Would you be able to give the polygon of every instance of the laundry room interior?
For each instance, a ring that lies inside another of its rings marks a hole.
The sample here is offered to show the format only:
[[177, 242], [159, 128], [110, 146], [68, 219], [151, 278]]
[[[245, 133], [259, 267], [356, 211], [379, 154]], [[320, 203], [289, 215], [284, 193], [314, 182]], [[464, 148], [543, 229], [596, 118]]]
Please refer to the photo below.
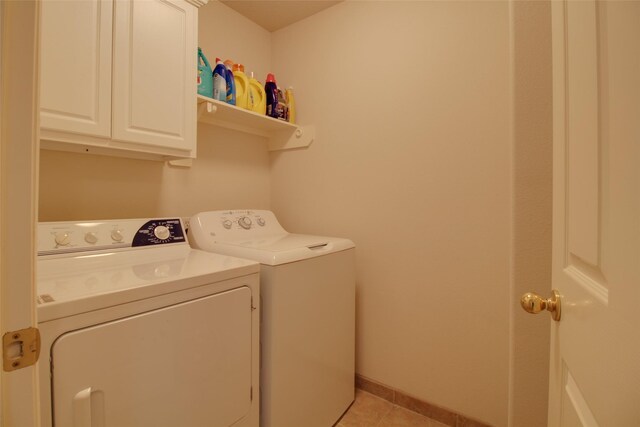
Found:
[[[272, 72], [281, 86], [294, 88], [299, 125], [314, 127], [313, 139], [309, 146], [271, 151], [265, 137], [202, 122], [197, 124], [197, 153], [190, 166], [161, 161], [47, 149], [40, 150], [38, 220], [44, 222], [126, 218], [189, 217], [203, 211], [247, 209], [271, 210], [288, 232], [349, 238], [355, 244], [356, 282], [355, 384], [369, 392], [394, 393], [453, 415], [452, 425], [539, 426], [547, 411], [550, 318], [531, 317], [518, 306], [519, 295], [530, 290], [546, 295], [551, 279], [552, 97], [551, 3], [546, 1], [357, 1], [325, 2], [330, 6], [276, 30], [268, 30], [220, 1], [211, 0], [198, 9], [198, 45], [213, 64], [215, 57], [240, 62], [262, 82]], [[266, 2], [294, 7], [306, 2]]]

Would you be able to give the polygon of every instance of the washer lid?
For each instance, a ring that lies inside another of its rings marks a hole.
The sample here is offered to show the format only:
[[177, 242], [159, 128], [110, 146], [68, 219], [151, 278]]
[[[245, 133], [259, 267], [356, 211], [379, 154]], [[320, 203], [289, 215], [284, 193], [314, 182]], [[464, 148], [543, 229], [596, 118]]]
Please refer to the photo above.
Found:
[[234, 210], [230, 211], [216, 211], [202, 212], [192, 216], [190, 220], [189, 241], [193, 247], [207, 251], [251, 259], [266, 265], [277, 265], [329, 254], [335, 252], [353, 248], [355, 243], [347, 239], [288, 233], [278, 222], [273, 212], [265, 210]]
[[205, 246], [201, 248], [209, 251], [232, 256], [251, 259], [265, 265], [278, 265], [302, 260], [354, 248], [354, 243], [349, 239], [285, 233], [280, 235], [264, 236], [260, 238], [231, 241], [220, 240], [207, 242]]
[[217, 282], [258, 272], [260, 267], [257, 263], [243, 259], [217, 255], [192, 249], [184, 244], [170, 247], [123, 251], [102, 251], [70, 257], [39, 259], [37, 264], [38, 300], [38, 317], [40, 322], [90, 311]]

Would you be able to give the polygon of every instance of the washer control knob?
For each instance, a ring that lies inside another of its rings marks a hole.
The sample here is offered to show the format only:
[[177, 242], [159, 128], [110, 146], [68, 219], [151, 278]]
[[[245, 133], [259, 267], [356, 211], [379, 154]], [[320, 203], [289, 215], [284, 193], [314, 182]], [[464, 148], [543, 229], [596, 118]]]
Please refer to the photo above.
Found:
[[89, 243], [90, 244], [95, 244], [98, 240], [98, 238], [95, 232], [87, 232], [84, 237], [85, 242]]
[[165, 240], [169, 238], [171, 234], [169, 229], [165, 226], [164, 225], [160, 225], [154, 228], [154, 234], [158, 239], [162, 240]]
[[70, 244], [71, 242], [71, 238], [69, 233], [65, 232], [56, 232], [54, 236], [55, 236], [55, 243], [59, 246], [66, 246]]
[[124, 238], [123, 233], [122, 235], [122, 230], [118, 229], [115, 229], [111, 231], [111, 237], [113, 241], [118, 242], [122, 242], [122, 241]]
[[232, 221], [231, 221], [227, 219], [222, 222], [223, 227], [226, 229], [231, 229], [232, 225]]
[[238, 223], [242, 228], [247, 229], [247, 230], [251, 228], [252, 222], [250, 218], [245, 216], [238, 219]]
[[258, 225], [260, 226], [264, 226], [265, 224], [265, 220], [263, 218], [259, 217], [257, 220]]

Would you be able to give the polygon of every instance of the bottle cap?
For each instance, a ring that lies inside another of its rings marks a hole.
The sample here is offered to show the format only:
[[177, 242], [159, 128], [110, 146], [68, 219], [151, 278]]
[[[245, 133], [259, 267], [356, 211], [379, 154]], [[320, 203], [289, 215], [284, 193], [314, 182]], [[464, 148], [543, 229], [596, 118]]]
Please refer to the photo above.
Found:
[[271, 73], [270, 73], [267, 75], [266, 82], [271, 82], [275, 83], [276, 82], [275, 79], [274, 75]]
[[233, 66], [235, 65], [233, 61], [229, 59], [228, 59], [224, 61], [224, 65], [228, 67], [229, 68], [235, 67]]
[[242, 64], [236, 63], [238, 64], [233, 64], [233, 71], [238, 71], [244, 72], [245, 69], [243, 64]]

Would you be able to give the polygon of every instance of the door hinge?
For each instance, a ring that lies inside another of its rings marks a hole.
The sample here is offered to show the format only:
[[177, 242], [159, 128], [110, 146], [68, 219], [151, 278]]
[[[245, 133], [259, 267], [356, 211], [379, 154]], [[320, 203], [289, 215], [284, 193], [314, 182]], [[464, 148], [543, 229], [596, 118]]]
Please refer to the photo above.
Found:
[[40, 333], [38, 329], [33, 327], [16, 331], [8, 332], [3, 335], [3, 370], [9, 372], [33, 365], [38, 361], [41, 345]]

